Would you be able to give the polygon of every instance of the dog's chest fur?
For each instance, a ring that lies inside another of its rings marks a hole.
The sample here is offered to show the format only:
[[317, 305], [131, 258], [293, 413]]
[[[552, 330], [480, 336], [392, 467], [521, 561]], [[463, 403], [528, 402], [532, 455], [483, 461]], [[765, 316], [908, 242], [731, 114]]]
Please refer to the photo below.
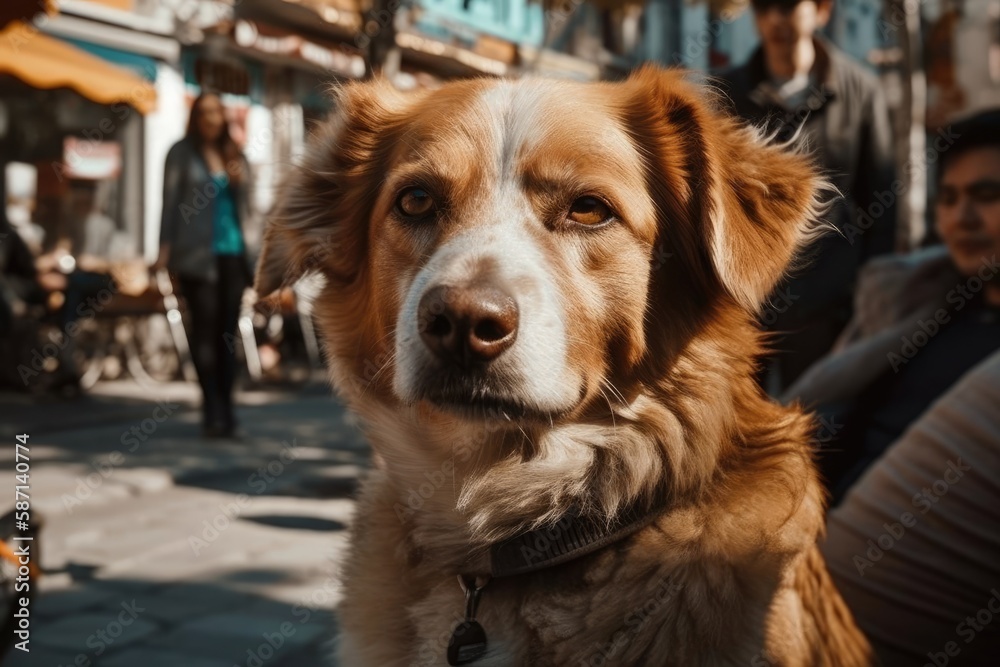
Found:
[[[750, 524], [742, 527], [746, 550], [734, 552], [732, 526], [728, 526], [727, 553], [714, 552], [715, 530], [699, 524], [707, 519], [696, 507], [668, 513], [634, 535], [592, 555], [531, 574], [492, 580], [483, 592], [477, 618], [486, 630], [491, 651], [473, 667], [595, 665], [746, 665], [756, 658], [776, 664], [803, 664], [801, 650], [788, 636], [803, 635], [796, 619], [804, 618], [802, 603], [791, 583], [792, 562], [803, 556], [776, 552], [772, 538], [766, 550]], [[464, 596], [455, 576], [442, 574], [438, 560], [426, 561], [413, 543], [410, 525], [399, 520], [395, 493], [379, 472], [372, 475], [358, 510], [368, 521], [357, 533], [345, 574], [344, 633], [341, 648], [342, 664], [357, 666], [442, 666], [453, 629], [463, 620]], [[781, 616], [782, 638], [767, 637], [775, 612]]]

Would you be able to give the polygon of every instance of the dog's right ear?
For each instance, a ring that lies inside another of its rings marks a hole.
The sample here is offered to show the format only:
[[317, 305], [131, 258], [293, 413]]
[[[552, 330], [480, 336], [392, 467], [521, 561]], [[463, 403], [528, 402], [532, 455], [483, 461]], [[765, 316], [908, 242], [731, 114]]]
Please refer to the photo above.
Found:
[[267, 218], [256, 272], [255, 290], [261, 298], [295, 282], [305, 274], [318, 271], [334, 282], [348, 283], [353, 280], [366, 254], [367, 228], [370, 202], [384, 173], [387, 155], [392, 143], [386, 139], [389, 128], [399, 121], [408, 102], [408, 95], [397, 90], [385, 80], [347, 84], [334, 91], [334, 112], [307, 141], [307, 151], [302, 163], [295, 167], [279, 188], [276, 204]]

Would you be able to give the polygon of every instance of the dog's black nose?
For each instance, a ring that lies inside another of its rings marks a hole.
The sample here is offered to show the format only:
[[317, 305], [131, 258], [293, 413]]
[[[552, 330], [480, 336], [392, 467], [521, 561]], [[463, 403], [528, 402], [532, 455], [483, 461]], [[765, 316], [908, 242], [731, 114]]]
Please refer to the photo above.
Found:
[[462, 287], [440, 285], [427, 290], [421, 299], [418, 312], [420, 334], [426, 346], [441, 359], [468, 367], [472, 364], [492, 361], [512, 345], [516, 337], [519, 318], [518, 307], [513, 297], [494, 285], [481, 284]]

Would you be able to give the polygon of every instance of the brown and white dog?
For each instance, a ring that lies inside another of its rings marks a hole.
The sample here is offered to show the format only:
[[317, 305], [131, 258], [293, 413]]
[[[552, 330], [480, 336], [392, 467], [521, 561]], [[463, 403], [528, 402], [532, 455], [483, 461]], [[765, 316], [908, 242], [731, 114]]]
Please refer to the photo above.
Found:
[[[438, 90], [402, 93], [381, 82], [350, 84], [337, 92], [335, 113], [312, 143], [306, 161], [287, 185], [266, 233], [256, 289], [264, 295], [312, 270], [326, 278], [315, 307], [335, 386], [358, 415], [381, 463], [363, 485], [344, 582], [340, 663], [346, 667], [445, 665], [453, 634], [465, 655], [452, 655], [453, 664], [500, 666], [683, 665], [870, 665], [870, 650], [833, 585], [815, 545], [823, 523], [823, 497], [811, 457], [809, 416], [767, 400], [752, 378], [761, 345], [754, 314], [815, 226], [823, 184], [805, 157], [785, 151], [730, 118], [681, 74], [646, 67], [621, 83], [583, 84], [545, 80], [451, 82]], [[485, 647], [471, 631], [473, 617], [486, 634]]]

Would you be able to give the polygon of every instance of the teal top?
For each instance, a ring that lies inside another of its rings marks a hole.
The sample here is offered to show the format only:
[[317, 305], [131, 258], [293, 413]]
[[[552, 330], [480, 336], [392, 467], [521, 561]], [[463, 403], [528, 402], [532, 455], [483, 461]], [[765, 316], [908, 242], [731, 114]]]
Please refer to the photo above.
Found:
[[213, 254], [218, 255], [241, 255], [244, 251], [242, 234], [240, 228], [236, 203], [234, 193], [226, 172], [212, 173], [212, 179], [218, 190], [215, 201], [213, 223]]

